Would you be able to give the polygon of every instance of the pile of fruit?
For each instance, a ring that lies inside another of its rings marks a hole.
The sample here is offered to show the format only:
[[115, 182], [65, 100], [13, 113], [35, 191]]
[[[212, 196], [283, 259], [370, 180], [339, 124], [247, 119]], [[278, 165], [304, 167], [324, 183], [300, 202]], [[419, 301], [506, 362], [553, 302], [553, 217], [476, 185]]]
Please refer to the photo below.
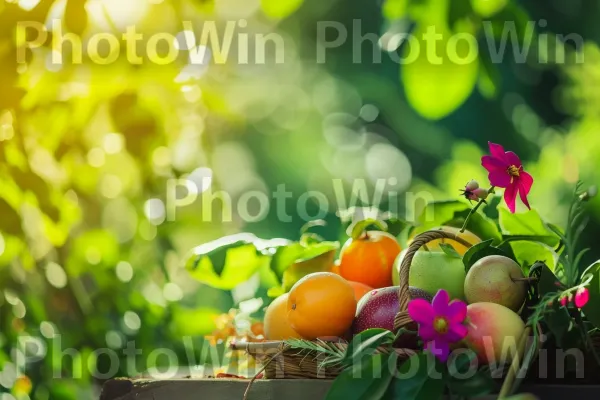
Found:
[[[331, 272], [319, 272], [306, 275], [292, 286], [290, 291], [276, 298], [265, 311], [264, 330], [267, 340], [285, 340], [293, 338], [312, 339], [328, 339], [337, 337], [350, 340], [352, 336], [371, 328], [394, 329], [394, 317], [399, 312], [398, 285], [399, 269], [405, 253], [392, 235], [380, 231], [365, 231], [356, 239], [350, 238], [342, 248], [339, 259], [332, 267]], [[411, 298], [431, 301], [440, 290], [445, 290], [452, 299], [467, 300], [468, 333], [463, 343], [477, 353], [481, 360], [491, 361], [500, 358], [503, 347], [507, 339], [518, 340], [523, 332], [525, 325], [517, 313], [523, 306], [526, 298], [528, 282], [519, 265], [512, 259], [499, 255], [486, 256], [474, 263], [466, 274], [461, 257], [469, 249], [459, 243], [448, 240], [437, 240], [432, 242], [415, 254], [411, 265], [409, 282]], [[456, 227], [442, 227], [438, 229], [454, 234], [474, 245], [482, 241], [468, 230], [462, 233]], [[456, 253], [442, 251], [440, 244], [454, 249]]]
[[[436, 399], [450, 392], [463, 398], [483, 395], [495, 390], [490, 372], [497, 365], [510, 367], [500, 393], [501, 398], [514, 391], [521, 379], [514, 379], [517, 370], [526, 372], [536, 357], [540, 344], [557, 349], [578, 348], [600, 368], [600, 353], [595, 345], [600, 327], [600, 262], [590, 262], [579, 243], [586, 224], [586, 203], [597, 194], [595, 186], [583, 191], [581, 182], [575, 189], [564, 229], [546, 222], [529, 206], [528, 195], [533, 184], [533, 177], [525, 171], [518, 156], [490, 142], [490, 154], [482, 157], [481, 164], [489, 173], [490, 188], [485, 190], [475, 181], [468, 182], [462, 190], [463, 197], [474, 205], [456, 199], [427, 204], [421, 215], [409, 222], [385, 213], [365, 218], [366, 214], [347, 210], [352, 217], [347, 232], [348, 238], [340, 250], [339, 242], [328, 242], [307, 230], [320, 222], [310, 222], [299, 240], [261, 239], [251, 234], [238, 234], [199, 246], [186, 264], [192, 276], [204, 283], [223, 290], [232, 290], [257, 275], [271, 300], [265, 311], [263, 325], [245, 324], [252, 329], [244, 337], [285, 345], [281, 351], [292, 349], [295, 355], [318, 352], [326, 358], [317, 367], [334, 366], [336, 377], [327, 399], [363, 398], [361, 394], [370, 393], [369, 398]], [[475, 376], [460, 380], [451, 373], [461, 352], [467, 355], [467, 362], [458, 362], [463, 367], [476, 364]], [[380, 368], [378, 377], [355, 379], [356, 372], [374, 371], [385, 363], [397, 367], [400, 372], [416, 372], [411, 378]], [[441, 379], [431, 377], [428, 359], [435, 358], [434, 370], [441, 371]], [[517, 197], [529, 211], [516, 213]], [[504, 189], [503, 197], [495, 194], [498, 188]], [[507, 207], [499, 207], [503, 199]]]

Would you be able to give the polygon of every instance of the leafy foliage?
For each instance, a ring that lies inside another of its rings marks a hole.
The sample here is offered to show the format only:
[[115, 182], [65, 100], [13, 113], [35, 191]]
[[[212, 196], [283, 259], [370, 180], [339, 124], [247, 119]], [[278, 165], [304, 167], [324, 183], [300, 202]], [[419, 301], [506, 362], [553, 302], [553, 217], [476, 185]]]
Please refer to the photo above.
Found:
[[489, 239], [473, 246], [468, 250], [462, 258], [467, 272], [479, 259], [492, 255], [500, 255], [508, 257], [508, 254], [499, 248], [492, 246], [493, 239]]

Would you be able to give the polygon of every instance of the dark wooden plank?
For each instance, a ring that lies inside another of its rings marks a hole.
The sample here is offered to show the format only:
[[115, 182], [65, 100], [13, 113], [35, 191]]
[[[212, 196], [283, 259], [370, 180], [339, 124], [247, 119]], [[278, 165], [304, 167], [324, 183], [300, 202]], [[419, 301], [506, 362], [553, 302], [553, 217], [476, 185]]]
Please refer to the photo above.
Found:
[[[107, 382], [104, 386], [100, 400], [196, 400], [200, 398], [204, 400], [241, 400], [249, 382], [248, 380], [232, 379], [183, 379], [163, 381], [139, 380], [134, 381], [118, 379]], [[331, 384], [329, 380], [313, 380], [293, 379], [291, 380], [258, 380], [253, 383], [249, 393], [248, 400], [274, 400], [278, 399], [293, 400], [319, 400], [324, 398]]]
[[[249, 380], [211, 379], [178, 379], [161, 381], [151, 380], [138, 380], [118, 379], [107, 382], [104, 386], [100, 400], [241, 400], [248, 384]], [[316, 379], [308, 380], [300, 379], [282, 380], [258, 380], [254, 382], [249, 393], [248, 400], [323, 400], [330, 386], [332, 381]], [[538, 396], [541, 400], [590, 399], [600, 397], [600, 386], [596, 385], [525, 385], [521, 388], [521, 392], [528, 392]], [[486, 396], [478, 400], [494, 400], [497, 396]]]

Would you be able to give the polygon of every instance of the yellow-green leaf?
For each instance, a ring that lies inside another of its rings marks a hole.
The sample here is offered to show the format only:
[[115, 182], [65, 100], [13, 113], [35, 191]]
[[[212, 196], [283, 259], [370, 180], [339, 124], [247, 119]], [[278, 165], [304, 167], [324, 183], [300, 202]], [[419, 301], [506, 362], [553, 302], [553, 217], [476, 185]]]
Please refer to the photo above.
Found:
[[[413, 35], [414, 39], [405, 45], [402, 56], [404, 64], [401, 69], [401, 78], [407, 99], [413, 108], [425, 118], [436, 120], [440, 119], [450, 114], [463, 104], [471, 94], [477, 82], [479, 67], [479, 62], [477, 44], [474, 36], [466, 33], [462, 37], [472, 39], [458, 39], [457, 33], [452, 33], [444, 23], [423, 23], [418, 26]], [[433, 34], [437, 34], [440, 40], [435, 40]], [[424, 39], [424, 35], [430, 38], [429, 40]]]
[[474, 11], [482, 17], [487, 18], [492, 16], [502, 10], [507, 4], [509, 0], [471, 0], [471, 5]]
[[304, 0], [261, 0], [261, 6], [264, 13], [269, 17], [275, 19], [283, 19], [289, 16], [299, 9], [302, 4]]

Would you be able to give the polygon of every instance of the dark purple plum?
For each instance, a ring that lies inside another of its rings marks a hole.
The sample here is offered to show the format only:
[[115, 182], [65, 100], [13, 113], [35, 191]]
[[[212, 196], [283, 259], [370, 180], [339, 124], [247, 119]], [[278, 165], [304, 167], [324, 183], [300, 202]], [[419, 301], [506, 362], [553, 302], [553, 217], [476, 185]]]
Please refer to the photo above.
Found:
[[[375, 289], [362, 297], [358, 303], [355, 318], [352, 329], [354, 335], [367, 329], [374, 328], [381, 328], [393, 331], [394, 319], [399, 310], [399, 302], [398, 298], [399, 286], [394, 286], [379, 289]], [[417, 288], [409, 287], [411, 298], [423, 298], [429, 301], [432, 300], [431, 296], [425, 292]]]

